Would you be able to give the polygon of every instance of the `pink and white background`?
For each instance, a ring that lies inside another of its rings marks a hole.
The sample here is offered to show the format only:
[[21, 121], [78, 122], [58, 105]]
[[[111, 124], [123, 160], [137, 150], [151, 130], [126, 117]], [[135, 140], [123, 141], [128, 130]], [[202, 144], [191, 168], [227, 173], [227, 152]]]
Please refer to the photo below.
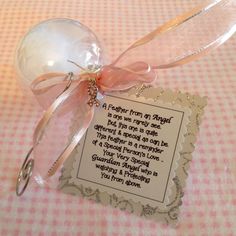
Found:
[[[231, 236], [236, 235], [236, 90], [236, 41], [234, 36], [225, 44], [209, 55], [188, 65], [167, 70], [159, 71], [157, 84], [162, 87], [197, 94], [208, 97], [208, 102], [193, 156], [181, 209], [180, 223], [175, 229], [163, 224], [147, 220], [107, 207], [82, 199], [51, 190], [32, 187], [21, 198], [17, 198], [13, 190], [0, 195], [0, 235], [46, 235], [123, 236], [190, 235], [202, 236], [209, 235], [218, 235]], [[5, 189], [15, 180], [17, 172], [26, 154], [32, 143], [32, 136], [35, 125], [42, 112], [41, 108], [30, 101], [21, 90], [14, 69], [14, 53], [17, 43], [30, 27], [45, 19], [56, 17], [66, 17], [76, 19], [89, 26], [102, 40], [112, 58], [118, 55], [131, 43], [171, 18], [205, 1], [201, 0], [128, 0], [66, 0], [43, 0], [39, 1], [27, 0], [0, 0], [0, 171], [0, 183], [1, 191]]]

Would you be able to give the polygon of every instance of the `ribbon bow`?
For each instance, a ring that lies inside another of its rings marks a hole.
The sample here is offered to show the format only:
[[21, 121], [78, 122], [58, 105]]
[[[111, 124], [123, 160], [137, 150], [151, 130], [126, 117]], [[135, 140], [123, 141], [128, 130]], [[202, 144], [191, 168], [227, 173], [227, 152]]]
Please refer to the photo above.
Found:
[[[35, 168], [34, 173], [35, 180], [40, 184], [48, 184], [64, 161], [68, 158], [80, 141], [89, 126], [94, 114], [94, 106], [99, 106], [98, 93], [104, 94], [116, 91], [121, 91], [126, 90], [140, 83], [152, 83], [156, 78], [156, 74], [155, 69], [159, 69], [168, 68], [184, 64], [193, 60], [225, 42], [236, 31], [235, 0], [223, 0], [219, 1], [213, 1], [205, 5], [200, 6], [188, 12], [183, 14], [159, 27], [134, 43], [117, 58], [113, 63], [96, 68], [82, 68], [82, 73], [74, 75], [71, 71], [67, 74], [59, 73], [51, 73], [45, 74], [35, 79], [31, 86], [33, 93], [41, 99], [44, 98], [49, 106], [41, 119], [35, 129], [33, 137], [33, 145], [26, 157], [17, 180], [16, 191], [17, 195], [21, 195], [26, 188], [32, 173], [33, 168]], [[214, 22], [217, 18], [221, 19], [219, 25], [215, 28], [209, 31], [209, 25], [203, 22]], [[195, 38], [199, 39], [196, 30], [199, 26], [205, 34], [204, 40], [194, 40]], [[153, 56], [145, 58], [146, 51], [149, 51], [148, 55], [153, 55], [153, 50], [157, 50], [159, 57]], [[74, 119], [73, 126], [67, 130], [63, 130], [73, 118]], [[49, 130], [60, 131], [61, 136], [55, 135]], [[187, 37], [183, 39], [182, 35], [191, 35], [191, 39]], [[34, 159], [30, 158], [31, 153], [34, 153]], [[64, 139], [62, 143], [60, 139], [62, 135]], [[59, 117], [64, 117], [61, 121]]]

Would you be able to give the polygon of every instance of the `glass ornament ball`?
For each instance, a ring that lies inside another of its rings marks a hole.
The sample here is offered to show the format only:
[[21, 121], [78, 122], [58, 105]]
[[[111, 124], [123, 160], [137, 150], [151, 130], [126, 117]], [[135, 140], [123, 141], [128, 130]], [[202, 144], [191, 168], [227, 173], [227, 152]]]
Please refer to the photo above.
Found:
[[85, 68], [90, 66], [103, 65], [105, 61], [104, 54], [101, 45], [96, 36], [89, 28], [77, 21], [70, 19], [62, 19], [51, 19], [40, 23], [32, 28], [22, 39], [16, 51], [15, 63], [18, 74], [25, 85], [29, 86], [34, 79], [43, 74], [51, 72], [60, 72], [67, 73], [71, 72], [75, 73], [79, 73], [81, 69], [69, 61], [72, 61]]

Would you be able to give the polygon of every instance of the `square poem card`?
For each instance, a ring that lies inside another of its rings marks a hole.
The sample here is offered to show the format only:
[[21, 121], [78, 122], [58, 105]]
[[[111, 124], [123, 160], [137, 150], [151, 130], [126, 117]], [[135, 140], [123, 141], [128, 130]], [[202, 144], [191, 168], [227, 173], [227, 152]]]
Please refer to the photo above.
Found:
[[126, 93], [115, 93], [105, 96], [101, 101], [101, 106], [95, 110], [95, 116], [85, 135], [73, 154], [66, 162], [63, 169], [59, 187], [63, 192], [81, 196], [92, 199], [105, 205], [110, 205], [140, 216], [173, 224], [177, 223], [182, 196], [189, 165], [192, 158], [192, 154], [204, 107], [206, 106], [206, 98], [184, 94], [158, 88], [141, 86], [143, 87], [132, 89]]

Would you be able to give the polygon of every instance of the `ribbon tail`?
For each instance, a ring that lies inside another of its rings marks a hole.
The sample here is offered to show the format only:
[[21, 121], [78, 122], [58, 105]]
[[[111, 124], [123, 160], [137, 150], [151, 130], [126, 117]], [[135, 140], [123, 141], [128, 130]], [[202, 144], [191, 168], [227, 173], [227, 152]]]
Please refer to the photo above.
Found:
[[93, 117], [94, 112], [93, 107], [90, 107], [87, 103], [89, 99], [88, 91], [88, 81], [81, 80], [77, 83], [72, 83], [52, 104], [45, 113], [43, 117], [39, 122], [35, 130], [33, 140], [33, 152], [35, 163], [34, 177], [37, 183], [41, 185], [53, 187], [57, 185], [60, 172], [59, 170], [63, 163], [72, 153], [86, 131]]
[[[76, 147], [81, 139], [84, 135], [92, 120], [94, 113], [94, 108], [92, 107], [88, 113], [87, 111], [85, 117], [84, 115], [84, 120], [80, 123], [80, 127], [76, 130], [74, 135], [69, 143], [61, 154], [53, 164], [49, 170], [47, 176], [49, 177], [53, 176], [65, 160], [69, 157]], [[86, 106], [88, 106], [87, 103]]]
[[145, 61], [155, 69], [164, 69], [182, 65], [195, 60], [218, 47], [231, 37], [236, 31], [236, 0], [210, 0], [212, 1], [207, 1], [201, 5], [189, 11], [182, 14], [158, 27], [146, 35], [135, 42], [118, 57], [112, 64], [115, 66], [124, 67], [122, 66], [137, 61]]

